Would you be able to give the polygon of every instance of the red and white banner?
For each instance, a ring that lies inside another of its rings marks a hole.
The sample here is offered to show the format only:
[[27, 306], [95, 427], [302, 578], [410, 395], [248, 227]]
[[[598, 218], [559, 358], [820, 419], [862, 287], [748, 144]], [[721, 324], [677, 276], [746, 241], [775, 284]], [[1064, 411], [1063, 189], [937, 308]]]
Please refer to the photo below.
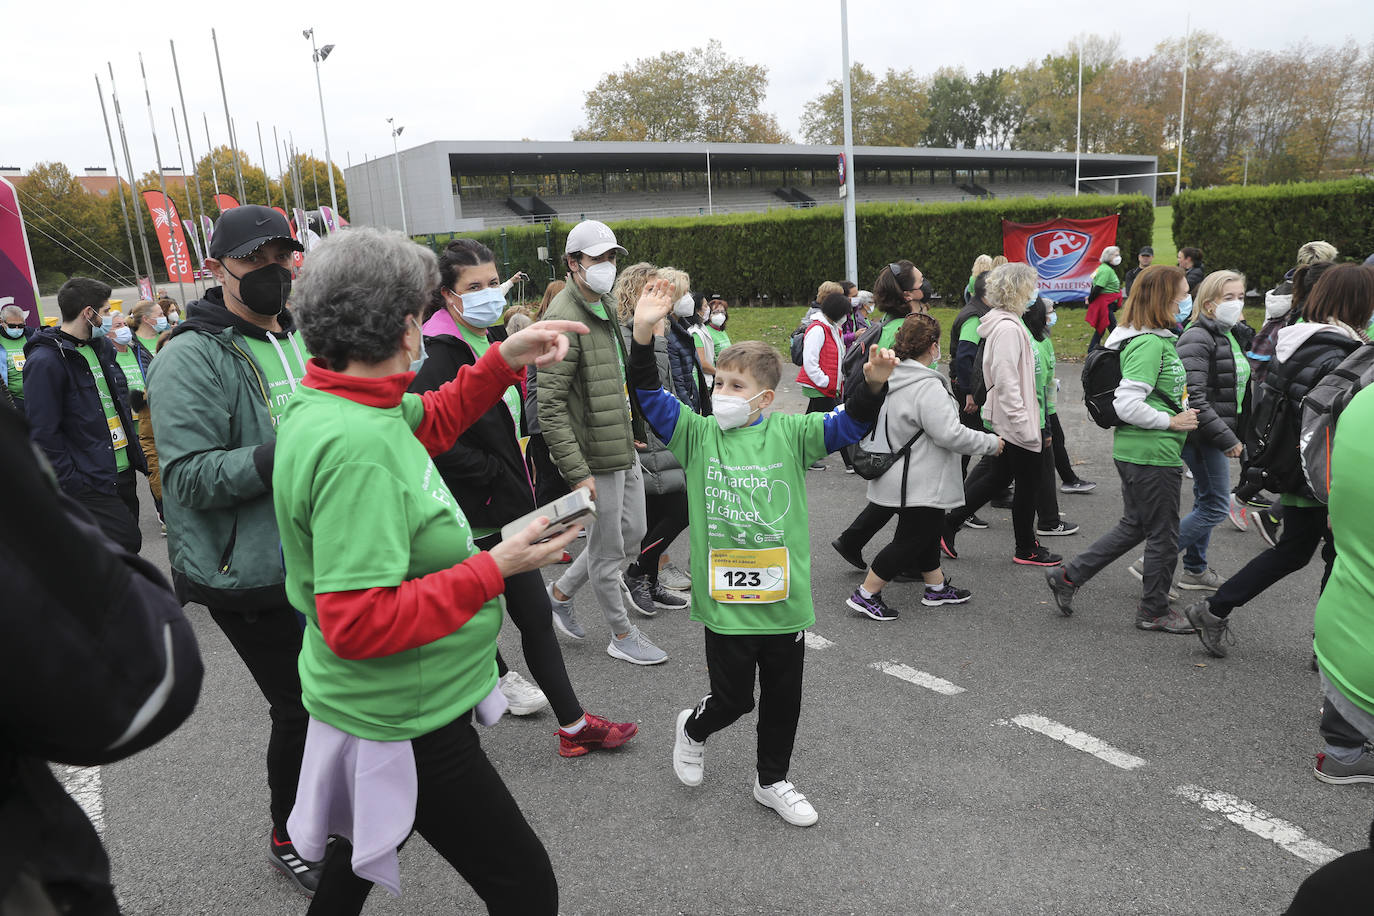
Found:
[[239, 206], [238, 202], [232, 195], [220, 193], [213, 196], [216, 206], [221, 213], [227, 210], [235, 208]]
[[36, 328], [41, 325], [41, 309], [32, 257], [16, 190], [8, 180], [0, 177], [0, 306], [16, 305], [26, 312], [25, 324]]
[[1116, 243], [1118, 215], [1086, 220], [1062, 219], [1026, 225], [1002, 220], [1004, 254], [1009, 261], [1027, 263], [1036, 269], [1040, 282], [1040, 294], [1055, 301], [1077, 301], [1086, 299], [1091, 288], [1091, 277], [1099, 264], [1103, 249]]
[[150, 278], [144, 277], [139, 277], [137, 283], [140, 299], [152, 301], [157, 298]]
[[194, 269], [179, 217], [173, 202], [159, 191], [148, 190], [141, 193], [150, 212], [166, 265], [169, 282], [194, 283]]

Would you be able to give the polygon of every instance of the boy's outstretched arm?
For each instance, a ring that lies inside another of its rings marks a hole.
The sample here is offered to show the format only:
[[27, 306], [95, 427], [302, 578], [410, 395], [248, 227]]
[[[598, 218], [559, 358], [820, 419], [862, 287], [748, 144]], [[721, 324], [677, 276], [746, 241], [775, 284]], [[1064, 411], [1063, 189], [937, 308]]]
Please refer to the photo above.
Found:
[[825, 416], [825, 445], [832, 452], [857, 441], [867, 434], [876, 420], [886, 394], [887, 382], [899, 361], [892, 350], [873, 345], [869, 350], [869, 359], [863, 370], [866, 384], [855, 387], [847, 393], [844, 404]]
[[673, 284], [663, 280], [653, 280], [646, 285], [637, 303], [634, 316], [633, 338], [628, 369], [629, 382], [635, 389], [644, 416], [656, 435], [666, 444], [672, 440], [683, 404], [662, 386], [653, 349], [654, 327], [671, 312]]

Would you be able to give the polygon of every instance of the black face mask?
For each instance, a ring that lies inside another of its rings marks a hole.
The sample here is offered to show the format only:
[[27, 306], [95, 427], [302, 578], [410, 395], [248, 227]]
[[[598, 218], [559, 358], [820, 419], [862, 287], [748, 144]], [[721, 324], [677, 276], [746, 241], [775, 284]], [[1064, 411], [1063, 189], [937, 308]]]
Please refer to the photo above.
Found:
[[238, 296], [243, 303], [254, 312], [269, 317], [277, 315], [284, 309], [292, 288], [292, 278], [289, 270], [278, 264], [271, 264], [246, 273], [242, 276], [235, 276], [225, 267], [226, 272], [240, 282]]

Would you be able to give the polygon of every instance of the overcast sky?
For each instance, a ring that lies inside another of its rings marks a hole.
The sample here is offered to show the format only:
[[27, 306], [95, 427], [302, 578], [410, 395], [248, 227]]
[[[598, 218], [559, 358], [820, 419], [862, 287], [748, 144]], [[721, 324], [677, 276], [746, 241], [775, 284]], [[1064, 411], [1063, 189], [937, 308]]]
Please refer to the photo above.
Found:
[[[108, 98], [112, 62], [136, 173], [155, 167], [138, 57], [143, 52], [165, 165], [178, 164], [170, 110], [178, 104], [168, 40], [175, 40], [196, 152], [203, 155], [207, 143], [201, 113], [207, 113], [216, 146], [228, 139], [209, 30], [217, 29], [229, 104], [243, 149], [258, 163], [257, 122], [262, 122], [270, 173], [277, 173], [270, 128], [323, 159], [324, 147], [310, 46], [300, 30], [314, 26], [321, 44], [337, 45], [321, 71], [333, 158], [340, 166], [392, 151], [387, 117], [404, 126], [401, 148], [436, 140], [566, 140], [581, 122], [583, 95], [605, 73], [636, 59], [720, 40], [728, 54], [769, 67], [768, 109], [797, 138], [803, 106], [841, 73], [838, 0], [710, 0], [584, 5], [538, 0], [488, 3], [336, 0], [328, 4], [262, 3], [75, 2], [10, 4], [3, 19], [7, 38], [0, 87], [0, 165], [29, 169], [39, 161], [60, 160], [74, 169], [111, 165], [93, 76], [98, 73]], [[876, 71], [910, 67], [923, 74], [948, 64], [974, 70], [1014, 66], [1067, 47], [1078, 32], [1119, 33], [1125, 56], [1143, 56], [1162, 40], [1183, 35], [1184, 19], [1167, 20], [1168, 5], [1136, 5], [1144, 14], [1134, 23], [1131, 4], [1107, 8], [1098, 3], [1028, 4], [1022, 0], [916, 4], [850, 0], [851, 57]], [[1240, 48], [1277, 50], [1304, 36], [1314, 42], [1374, 36], [1374, 5], [1364, 0], [1309, 0], [1300, 8], [1270, 0], [1210, 0], [1192, 6], [1192, 28], [1226, 35]], [[1057, 12], [1028, 12], [1036, 4]]]

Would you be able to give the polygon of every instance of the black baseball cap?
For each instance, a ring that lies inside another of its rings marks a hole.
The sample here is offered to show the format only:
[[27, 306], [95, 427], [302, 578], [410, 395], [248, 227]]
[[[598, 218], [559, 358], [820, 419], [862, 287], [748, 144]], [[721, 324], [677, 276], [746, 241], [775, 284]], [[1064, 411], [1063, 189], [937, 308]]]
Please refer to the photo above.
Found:
[[209, 256], [218, 260], [228, 257], [239, 258], [247, 256], [269, 241], [279, 239], [285, 242], [295, 251], [305, 251], [304, 246], [292, 237], [289, 223], [285, 217], [275, 209], [258, 205], [243, 205], [223, 212], [215, 224], [211, 238]]
[[1153, 247], [1149, 246], [1144, 246], [1137, 251], [1139, 255], [1149, 256], [1153, 257], [1155, 253]]

